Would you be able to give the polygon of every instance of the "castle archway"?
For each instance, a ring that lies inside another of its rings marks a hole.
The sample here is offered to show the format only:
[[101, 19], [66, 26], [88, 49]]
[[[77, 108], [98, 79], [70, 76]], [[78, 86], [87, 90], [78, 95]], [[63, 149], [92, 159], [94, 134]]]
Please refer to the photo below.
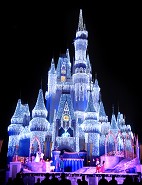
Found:
[[35, 136], [31, 142], [30, 147], [30, 153], [36, 153], [38, 151], [42, 152], [41, 151], [41, 147], [39, 139], [36, 137]]

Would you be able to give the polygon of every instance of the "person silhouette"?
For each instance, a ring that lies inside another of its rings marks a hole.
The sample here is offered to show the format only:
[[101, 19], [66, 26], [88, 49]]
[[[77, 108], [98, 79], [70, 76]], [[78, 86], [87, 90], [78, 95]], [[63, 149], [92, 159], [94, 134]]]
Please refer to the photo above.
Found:
[[24, 185], [24, 182], [22, 177], [20, 173], [17, 173], [15, 178], [13, 180], [13, 184], [16, 185]]
[[115, 175], [112, 175], [112, 179], [110, 180], [108, 184], [111, 185], [117, 185], [118, 183], [116, 179], [115, 180]]
[[66, 178], [66, 177], [65, 173], [62, 173], [61, 176], [61, 180], [59, 180], [59, 185], [71, 185], [71, 180]]
[[123, 185], [128, 185], [133, 184], [133, 178], [131, 176], [127, 175], [126, 176], [123, 182]]
[[36, 181], [34, 185], [41, 185], [40, 178], [37, 178], [37, 183]]
[[51, 182], [52, 185], [58, 185], [59, 183], [59, 179], [55, 176], [54, 172], [52, 175]]
[[6, 181], [6, 185], [13, 185], [13, 182], [12, 177], [9, 177], [7, 183]]
[[77, 179], [77, 185], [81, 185], [81, 179]]
[[102, 174], [102, 178], [98, 181], [98, 185], [108, 185], [108, 180], [106, 179], [104, 174]]
[[45, 177], [41, 182], [41, 185], [47, 185], [45, 184], [51, 185], [50, 175], [51, 174], [47, 173], [46, 172]]

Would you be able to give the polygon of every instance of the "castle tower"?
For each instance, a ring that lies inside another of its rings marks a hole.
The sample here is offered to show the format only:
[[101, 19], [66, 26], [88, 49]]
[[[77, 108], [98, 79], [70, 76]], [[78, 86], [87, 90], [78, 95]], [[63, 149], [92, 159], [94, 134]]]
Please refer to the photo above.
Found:
[[71, 66], [69, 53], [69, 49], [67, 49], [66, 54], [59, 57], [56, 70], [55, 67], [54, 60], [52, 59], [51, 65], [50, 69], [48, 73], [48, 91], [46, 91], [45, 95], [46, 103], [46, 107], [48, 111], [48, 119], [51, 124], [53, 123], [54, 111], [55, 109], [57, 112], [58, 106], [62, 92], [63, 89], [69, 91], [71, 87], [72, 82], [71, 81]]
[[90, 152], [90, 153], [87, 155], [91, 157], [98, 156], [100, 155], [99, 150], [99, 144], [101, 129], [101, 125], [98, 121], [97, 117], [97, 113], [94, 107], [93, 103], [92, 92], [90, 92], [89, 99], [86, 111], [85, 112], [85, 120], [81, 125], [82, 130], [85, 132], [85, 140], [86, 150]]
[[56, 92], [56, 86], [57, 76], [55, 66], [54, 59], [52, 59], [51, 64], [50, 71], [49, 69], [48, 76], [48, 91], [49, 95], [55, 94]]
[[29, 124], [29, 128], [31, 132], [30, 144], [30, 148], [32, 148], [33, 147], [35, 152], [39, 151], [44, 153], [44, 143], [47, 132], [50, 126], [50, 124], [47, 120], [47, 115], [48, 113], [44, 103], [43, 92], [41, 88], [39, 91], [39, 92], [36, 104], [33, 110], [32, 111], [32, 118]]
[[14, 113], [11, 119], [11, 123], [8, 127], [9, 140], [8, 143], [8, 151], [7, 156], [8, 154], [8, 160], [11, 160], [12, 159], [14, 155], [18, 155], [19, 141], [19, 136], [23, 129], [24, 129], [23, 124], [24, 118], [23, 111], [23, 107], [21, 103], [21, 99], [19, 99], [17, 103], [17, 105]]
[[56, 89], [57, 79], [57, 75], [55, 67], [54, 59], [52, 59], [51, 64], [51, 66], [48, 72], [48, 90], [45, 92], [46, 106], [48, 113], [47, 118], [50, 123], [52, 123], [53, 119], [52, 120], [55, 105], [54, 104], [55, 100], [56, 102]]
[[99, 123], [101, 124], [101, 128], [100, 143], [100, 155], [103, 155], [106, 151], [105, 152], [106, 146], [106, 136], [108, 135], [110, 127], [110, 122], [108, 122], [108, 117], [105, 112], [104, 106], [101, 98], [100, 97], [100, 102], [99, 107], [100, 105], [99, 110]]
[[114, 112], [112, 114], [110, 126], [110, 130], [109, 134], [110, 132], [108, 140], [108, 145], [109, 151], [117, 151], [117, 139], [116, 138], [119, 130], [116, 119]]
[[76, 33], [76, 37], [74, 41], [75, 53], [75, 59], [73, 68], [74, 70], [73, 78], [74, 90], [74, 107], [75, 111], [85, 111], [87, 105], [88, 97], [88, 91], [90, 80], [91, 80], [88, 71], [90, 72], [88, 68], [89, 64], [86, 52], [88, 44], [88, 33], [85, 28], [85, 26], [83, 23], [82, 10], [80, 10], [79, 19], [78, 29]]

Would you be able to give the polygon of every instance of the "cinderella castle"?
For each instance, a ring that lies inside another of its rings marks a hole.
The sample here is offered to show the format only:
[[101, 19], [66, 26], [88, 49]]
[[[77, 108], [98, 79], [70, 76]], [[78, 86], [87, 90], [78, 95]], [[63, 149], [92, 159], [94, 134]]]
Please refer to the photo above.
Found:
[[13, 116], [12, 116], [10, 125], [8, 127], [8, 132], [9, 136], [7, 157], [10, 162], [15, 155], [26, 157], [39, 151], [44, 153], [45, 159], [52, 157], [52, 151], [56, 150], [63, 152], [79, 153], [81, 151], [86, 151], [88, 158], [106, 155], [112, 155], [133, 156], [138, 155], [138, 136], [131, 131], [131, 126], [125, 123], [125, 117], [119, 110], [116, 116], [112, 110], [112, 115], [110, 119], [106, 114], [101, 95], [101, 91], [97, 77], [92, 75], [91, 61], [87, 52], [88, 42], [88, 32], [84, 23], [83, 20], [82, 10], [80, 10], [79, 15], [78, 27], [74, 41], [74, 54], [75, 54], [73, 63], [71, 63], [69, 50], [67, 49], [65, 54], [59, 57], [56, 65], [53, 58], [48, 73], [47, 92], [43, 92], [42, 87], [37, 95], [37, 100], [33, 109], [30, 113], [29, 104], [22, 104], [22, 100], [18, 99]]

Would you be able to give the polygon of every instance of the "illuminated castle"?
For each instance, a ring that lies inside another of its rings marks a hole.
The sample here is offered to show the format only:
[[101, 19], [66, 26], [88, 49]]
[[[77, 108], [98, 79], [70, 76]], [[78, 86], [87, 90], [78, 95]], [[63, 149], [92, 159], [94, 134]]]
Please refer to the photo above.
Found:
[[30, 113], [28, 104], [22, 104], [21, 98], [19, 99], [14, 113], [11, 119], [11, 123], [8, 127], [9, 138], [8, 147], [8, 158], [11, 160], [15, 154], [22, 156], [29, 156], [33, 153], [36, 153], [38, 150], [44, 153], [46, 158], [50, 157], [53, 150], [65, 151], [72, 152], [87, 151], [88, 157], [94, 157], [98, 156], [116, 154], [125, 156], [130, 155], [137, 155], [138, 139], [131, 131], [131, 126], [125, 123], [124, 115], [118, 111], [116, 116], [113, 111], [109, 122], [108, 116], [106, 115], [97, 78], [93, 79], [91, 65], [87, 51], [88, 43], [88, 33], [83, 22], [82, 10], [80, 10], [78, 27], [74, 41], [75, 54], [73, 64], [71, 62], [69, 52], [68, 48], [64, 56], [59, 57], [57, 67], [52, 59], [50, 68], [48, 72], [48, 81], [47, 90], [44, 95], [43, 89], [40, 89], [34, 109]]

